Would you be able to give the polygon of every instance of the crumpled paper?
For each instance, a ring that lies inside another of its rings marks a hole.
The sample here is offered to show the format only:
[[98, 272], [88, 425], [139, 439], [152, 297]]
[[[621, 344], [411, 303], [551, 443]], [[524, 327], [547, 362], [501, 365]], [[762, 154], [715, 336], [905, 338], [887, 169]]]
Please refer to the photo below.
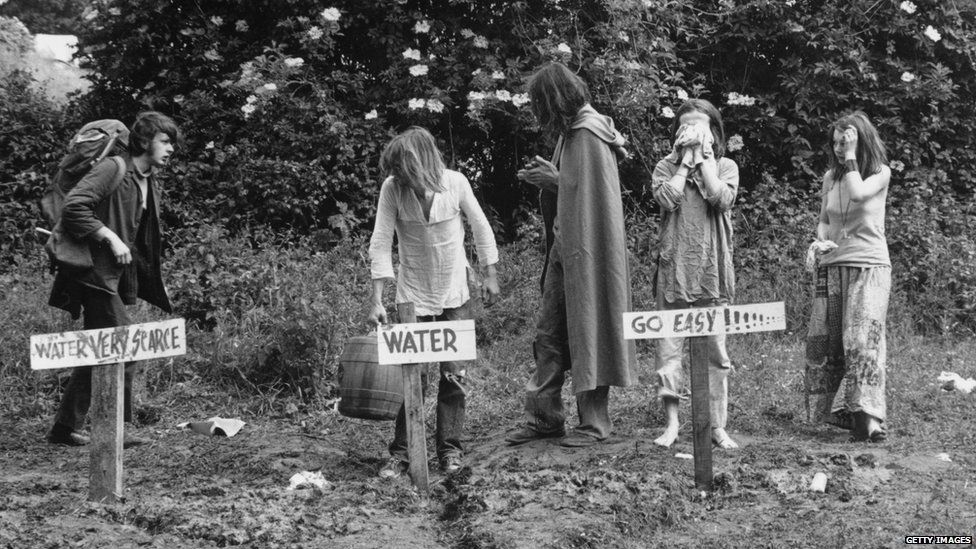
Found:
[[197, 433], [211, 436], [216, 435], [231, 437], [237, 434], [246, 423], [236, 418], [230, 419], [214, 416], [205, 421], [197, 422], [186, 422], [178, 424], [177, 427], [183, 429], [188, 428]]
[[976, 379], [971, 378], [965, 379], [953, 372], [942, 371], [938, 378], [938, 382], [942, 384], [942, 389], [946, 391], [951, 391], [956, 390], [964, 394], [969, 394], [976, 390]]
[[289, 481], [288, 491], [293, 491], [300, 488], [309, 487], [313, 487], [323, 492], [326, 488], [331, 487], [331, 483], [324, 478], [321, 472], [315, 472], [303, 471], [293, 475]]
[[806, 268], [807, 272], [813, 272], [816, 268], [818, 259], [821, 254], [825, 253], [837, 248], [839, 246], [831, 240], [816, 240], [809, 246], [806, 257]]

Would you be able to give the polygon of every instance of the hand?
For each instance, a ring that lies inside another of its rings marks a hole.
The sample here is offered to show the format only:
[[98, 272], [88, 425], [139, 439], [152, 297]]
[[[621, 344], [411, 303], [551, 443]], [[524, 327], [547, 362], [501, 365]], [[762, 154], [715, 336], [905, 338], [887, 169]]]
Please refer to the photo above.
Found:
[[806, 259], [806, 270], [811, 273], [815, 271], [819, 256], [832, 250], [838, 248], [837, 244], [829, 240], [819, 240], [819, 239], [812, 242], [808, 249]]
[[115, 233], [110, 233], [106, 239], [113, 255], [119, 265], [126, 265], [132, 262], [132, 257], [130, 249]]
[[856, 160], [856, 152], [858, 140], [858, 135], [856, 130], [854, 127], [848, 126], [844, 131], [843, 137], [844, 151], [845, 159], [851, 159]]
[[541, 188], [555, 191], [558, 187], [558, 169], [550, 162], [538, 156], [528, 162], [526, 168], [518, 171], [517, 174], [518, 179]]
[[694, 167], [694, 151], [692, 147], [684, 147], [681, 157], [681, 164], [691, 169], [695, 168]]
[[500, 288], [498, 283], [496, 274], [490, 272], [483, 280], [480, 288], [481, 298], [484, 304], [487, 305], [491, 304], [493, 300], [492, 298], [500, 294]]
[[378, 326], [385, 324], [388, 322], [386, 311], [382, 303], [374, 302], [372, 303], [369, 315], [369, 321]]

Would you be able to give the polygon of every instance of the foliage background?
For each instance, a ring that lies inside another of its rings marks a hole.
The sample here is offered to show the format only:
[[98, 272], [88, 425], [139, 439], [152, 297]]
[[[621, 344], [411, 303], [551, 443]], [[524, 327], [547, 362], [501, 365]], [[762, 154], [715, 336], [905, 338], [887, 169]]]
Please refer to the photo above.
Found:
[[[524, 96], [526, 79], [539, 64], [555, 58], [578, 70], [590, 85], [596, 108], [612, 116], [629, 141], [633, 157], [621, 165], [635, 270], [636, 305], [649, 304], [648, 270], [653, 263], [657, 215], [647, 184], [652, 165], [667, 152], [670, 115], [686, 96], [708, 98], [723, 111], [727, 132], [743, 145], [729, 154], [741, 167], [742, 191], [736, 208], [737, 264], [741, 301], [786, 299], [793, 329], [802, 330], [808, 301], [802, 258], [814, 230], [831, 120], [856, 107], [868, 112], [886, 142], [894, 174], [888, 206], [888, 233], [896, 281], [891, 320], [927, 333], [971, 333], [974, 329], [976, 226], [972, 204], [976, 147], [971, 121], [976, 93], [976, 3], [970, 0], [874, 1], [730, 0], [528, 0], [509, 2], [469, 0], [334, 0], [213, 0], [202, 4], [166, 0], [12, 0], [0, 5], [0, 43], [6, 55], [16, 55], [25, 40], [13, 16], [27, 23], [32, 32], [77, 32], [82, 64], [94, 71], [92, 90], [62, 109], [30, 90], [28, 71], [7, 72], [0, 81], [0, 224], [0, 268], [13, 270], [38, 254], [30, 236], [38, 218], [35, 203], [70, 131], [87, 119], [112, 116], [128, 120], [147, 107], [173, 114], [186, 132], [180, 155], [166, 177], [171, 266], [179, 312], [213, 332], [235, 311], [237, 323], [257, 309], [282, 315], [287, 302], [261, 297], [275, 278], [270, 265], [291, 264], [337, 246], [354, 246], [369, 232], [379, 183], [378, 155], [387, 138], [412, 123], [427, 126], [439, 137], [451, 164], [469, 175], [502, 241], [534, 251], [539, 229], [534, 192], [517, 183], [514, 174], [526, 158], [552, 150], [536, 131]], [[298, 324], [294, 333], [264, 334], [269, 348], [310, 331]]]

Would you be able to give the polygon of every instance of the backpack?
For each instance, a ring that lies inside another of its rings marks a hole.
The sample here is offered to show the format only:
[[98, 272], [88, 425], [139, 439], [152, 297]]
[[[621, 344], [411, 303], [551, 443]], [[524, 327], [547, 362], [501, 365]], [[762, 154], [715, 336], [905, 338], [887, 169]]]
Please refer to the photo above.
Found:
[[[60, 219], [66, 195], [91, 169], [109, 155], [117, 155], [127, 149], [129, 132], [125, 125], [117, 120], [105, 119], [91, 122], [83, 126], [74, 136], [68, 144], [67, 153], [59, 163], [56, 173], [50, 180], [40, 202], [41, 212], [49, 227], [55, 227]], [[124, 173], [124, 167], [120, 162], [120, 167]]]
[[91, 253], [86, 242], [79, 242], [64, 231], [60, 222], [66, 196], [92, 168], [111, 154], [118, 168], [113, 183], [113, 188], [117, 188], [124, 177], [126, 170], [125, 162], [118, 154], [126, 150], [128, 144], [129, 130], [118, 120], [106, 119], [88, 123], [77, 132], [68, 144], [68, 152], [59, 163], [57, 171], [50, 181], [40, 201], [40, 208], [45, 221], [51, 226], [45, 248], [51, 261], [52, 273], [56, 268], [73, 269], [84, 269], [92, 267]]

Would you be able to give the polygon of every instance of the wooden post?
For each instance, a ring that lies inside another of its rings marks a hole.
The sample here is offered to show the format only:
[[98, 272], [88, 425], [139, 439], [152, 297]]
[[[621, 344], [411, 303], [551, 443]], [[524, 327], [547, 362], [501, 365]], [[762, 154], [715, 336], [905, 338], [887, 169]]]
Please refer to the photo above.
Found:
[[[426, 496], [429, 491], [429, 473], [428, 469], [421, 371], [422, 364], [403, 364], [404, 401], [407, 437], [409, 468], [409, 473], [415, 486]], [[413, 303], [399, 303], [397, 307], [400, 323], [412, 323], [417, 321]]]
[[89, 500], [106, 503], [119, 503], [123, 498], [123, 467], [122, 454], [123, 450], [124, 372], [125, 367], [123, 363], [92, 366], [91, 397], [90, 415], [92, 427], [90, 466]]
[[689, 341], [690, 349], [691, 388], [692, 398], [692, 421], [693, 427], [695, 483], [697, 489], [711, 491], [713, 476], [710, 412], [709, 373], [707, 337], [690, 337]]

